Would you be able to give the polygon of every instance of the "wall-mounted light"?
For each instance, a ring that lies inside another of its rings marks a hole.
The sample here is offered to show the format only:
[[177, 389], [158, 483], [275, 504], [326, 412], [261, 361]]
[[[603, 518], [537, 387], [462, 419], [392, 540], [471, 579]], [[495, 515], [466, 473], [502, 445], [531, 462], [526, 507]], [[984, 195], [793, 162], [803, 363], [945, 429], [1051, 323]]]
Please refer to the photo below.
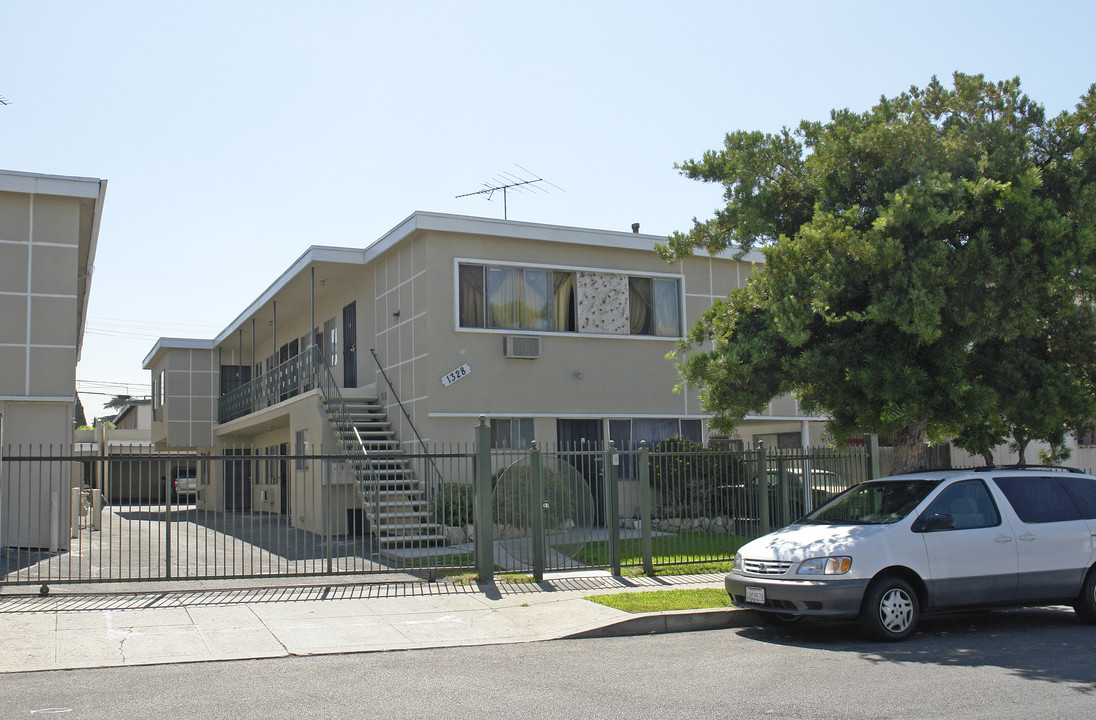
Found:
[[584, 379], [584, 375], [582, 371], [575, 371], [574, 374], [575, 379], [580, 380]]

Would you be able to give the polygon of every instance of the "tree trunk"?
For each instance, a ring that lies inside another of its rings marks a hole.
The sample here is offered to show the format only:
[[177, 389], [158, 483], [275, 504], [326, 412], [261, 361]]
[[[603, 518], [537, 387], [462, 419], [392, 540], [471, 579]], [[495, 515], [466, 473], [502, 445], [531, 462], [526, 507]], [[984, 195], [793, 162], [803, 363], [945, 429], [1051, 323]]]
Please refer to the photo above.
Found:
[[892, 474], [900, 474], [925, 469], [927, 449], [926, 440], [926, 421], [916, 421], [904, 427], [894, 434], [894, 461], [892, 469]]
[[1026, 453], [1026, 449], [1029, 444], [1027, 440], [1020, 441], [1018, 438], [1015, 442], [1017, 454], [1018, 456], [1017, 465], [1025, 465], [1027, 461], [1025, 457]]

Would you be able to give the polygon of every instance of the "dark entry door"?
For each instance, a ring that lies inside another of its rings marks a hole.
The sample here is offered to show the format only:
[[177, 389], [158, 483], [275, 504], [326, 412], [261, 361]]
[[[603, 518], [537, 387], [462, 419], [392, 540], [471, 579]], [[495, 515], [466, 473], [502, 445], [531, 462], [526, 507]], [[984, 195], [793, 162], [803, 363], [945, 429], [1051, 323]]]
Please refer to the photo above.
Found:
[[[252, 463], [250, 459], [241, 459], [239, 460], [226, 460], [224, 466], [224, 477], [225, 505], [226, 511], [249, 511], [251, 507], [252, 475]], [[226, 449], [225, 454], [230, 456], [234, 455], [247, 456], [251, 455], [250, 449]]]
[[343, 384], [344, 388], [357, 388], [356, 360], [356, 303], [353, 302], [343, 308]]
[[278, 448], [278, 454], [283, 457], [279, 462], [279, 469], [280, 475], [279, 482], [281, 514], [288, 517], [291, 516], [291, 498], [289, 490], [289, 478], [290, 464], [285, 458], [289, 453], [289, 443], [281, 443]]
[[582, 474], [591, 490], [594, 512], [594, 523], [599, 526], [605, 526], [605, 509], [604, 486], [600, 452], [603, 448], [604, 441], [601, 420], [579, 419], [557, 419], [557, 440], [559, 447], [560, 459], [572, 465]]

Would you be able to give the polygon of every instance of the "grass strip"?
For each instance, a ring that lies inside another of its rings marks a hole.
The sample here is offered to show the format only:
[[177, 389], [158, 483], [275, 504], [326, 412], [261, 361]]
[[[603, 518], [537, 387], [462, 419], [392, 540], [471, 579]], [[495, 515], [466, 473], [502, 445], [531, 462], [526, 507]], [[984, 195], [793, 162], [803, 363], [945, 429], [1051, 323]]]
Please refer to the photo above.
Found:
[[683, 589], [597, 595], [585, 596], [587, 600], [631, 613], [662, 612], [666, 611], [722, 608], [731, 606], [730, 598], [725, 590], [714, 588]]

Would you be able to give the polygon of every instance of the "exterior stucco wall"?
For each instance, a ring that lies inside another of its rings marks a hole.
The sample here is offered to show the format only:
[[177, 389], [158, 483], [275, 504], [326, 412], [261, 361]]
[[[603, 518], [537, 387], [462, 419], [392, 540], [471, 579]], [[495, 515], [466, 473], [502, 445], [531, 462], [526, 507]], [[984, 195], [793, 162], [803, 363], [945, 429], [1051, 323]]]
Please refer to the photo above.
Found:
[[0, 319], [0, 396], [54, 397], [74, 396], [78, 314], [77, 295], [81, 202], [78, 198], [0, 192]]
[[[370, 340], [377, 353], [377, 362], [368, 354], [363, 354], [368, 365], [362, 375], [362, 385], [373, 385], [402, 445], [409, 448], [417, 443], [411, 423], [422, 433], [429, 433], [426, 404], [429, 399], [424, 383], [430, 372], [428, 342], [439, 314], [432, 301], [438, 297], [430, 285], [434, 260], [425, 238], [414, 235], [376, 259], [367, 270], [374, 293], [368, 305], [372, 307], [372, 336], [363, 337], [362, 341]], [[443, 308], [448, 309], [451, 300]]]
[[147, 367], [151, 372], [153, 395], [151, 438], [156, 445], [175, 448], [210, 449], [213, 445], [213, 428], [216, 423], [219, 382], [219, 369], [214, 352], [204, 348], [182, 347], [166, 347], [157, 353]]
[[71, 504], [70, 492], [73, 482], [71, 463], [55, 462], [22, 462], [11, 460], [12, 455], [40, 456], [69, 451], [73, 435], [73, 403], [0, 401], [0, 441], [3, 455], [0, 486], [0, 547], [17, 547], [66, 549], [69, 543], [69, 515]]
[[[416, 317], [426, 317], [425, 333], [417, 334], [412, 348], [388, 356], [389, 365], [415, 366], [410, 380], [405, 373], [391, 373], [401, 398], [414, 397], [418, 406], [429, 405], [429, 417], [414, 420], [421, 433], [437, 442], [470, 442], [478, 413], [494, 417], [536, 417], [538, 439], [555, 442], [555, 418], [668, 417], [702, 417], [699, 402], [694, 391], [674, 392], [679, 377], [665, 355], [673, 349], [677, 338], [630, 335], [627, 312], [628, 276], [677, 278], [681, 284], [684, 314], [682, 330], [689, 328], [714, 299], [745, 282], [750, 264], [699, 256], [669, 266], [651, 251], [445, 233], [422, 233], [419, 243], [429, 261], [421, 278], [429, 297], [419, 299]], [[577, 332], [512, 331], [459, 328], [457, 314], [457, 265], [463, 263], [575, 271], [579, 326]], [[540, 336], [541, 356], [535, 360], [503, 357], [503, 338], [510, 334]], [[440, 378], [467, 362], [470, 374], [445, 388]]]
[[[0, 458], [22, 450], [30, 454], [69, 452], [74, 441], [75, 371], [83, 329], [84, 313], [96, 247], [104, 181], [88, 178], [69, 178], [0, 170]], [[68, 526], [73, 478], [69, 463], [24, 463], [0, 459], [0, 546], [65, 549], [69, 540]]]

